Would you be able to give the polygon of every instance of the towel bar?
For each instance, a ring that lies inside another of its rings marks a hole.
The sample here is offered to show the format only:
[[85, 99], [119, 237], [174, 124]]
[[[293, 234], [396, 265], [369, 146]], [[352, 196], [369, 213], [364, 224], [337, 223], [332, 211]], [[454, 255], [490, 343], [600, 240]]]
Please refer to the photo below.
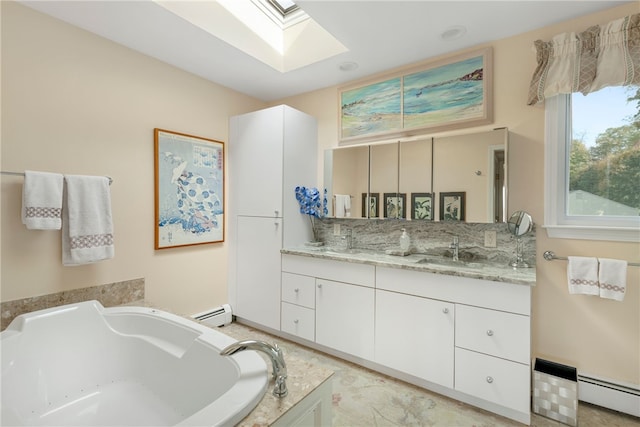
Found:
[[[562, 257], [556, 256], [554, 252], [552, 251], [545, 251], [543, 254], [544, 259], [548, 261], [557, 260], [568, 260], [568, 258], [566, 257]], [[627, 265], [630, 266], [636, 266], [636, 267], [640, 266], [640, 263], [628, 262]]]
[[[19, 176], [23, 176], [25, 175], [24, 172], [18, 172], [4, 171], [0, 171], [0, 174], [7, 175]], [[109, 185], [111, 185], [113, 181], [113, 180], [111, 177], [107, 176], [107, 177], [109, 180]]]

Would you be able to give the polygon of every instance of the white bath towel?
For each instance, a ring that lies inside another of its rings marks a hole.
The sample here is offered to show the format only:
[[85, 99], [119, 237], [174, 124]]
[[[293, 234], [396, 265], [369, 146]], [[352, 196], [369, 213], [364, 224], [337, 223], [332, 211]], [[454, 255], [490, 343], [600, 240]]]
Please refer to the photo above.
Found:
[[62, 247], [63, 266], [71, 266], [85, 264], [113, 258], [115, 252], [114, 248], [113, 231], [109, 178], [105, 177], [72, 175], [66, 175], [64, 179], [65, 183], [63, 216]]
[[22, 223], [25, 224], [27, 229], [34, 230], [57, 230], [61, 229], [63, 185], [63, 175], [55, 173], [32, 171], [27, 170], [25, 173], [22, 197]]
[[613, 259], [599, 258], [599, 271], [600, 293], [600, 297], [612, 299], [619, 301], [623, 301], [626, 290], [627, 266], [627, 261]]
[[336, 194], [335, 197], [335, 218], [351, 217], [351, 209], [350, 196], [346, 195]]
[[569, 294], [576, 294], [599, 295], [600, 293], [598, 277], [598, 262], [597, 258], [591, 257], [585, 257], [569, 256], [567, 270]]

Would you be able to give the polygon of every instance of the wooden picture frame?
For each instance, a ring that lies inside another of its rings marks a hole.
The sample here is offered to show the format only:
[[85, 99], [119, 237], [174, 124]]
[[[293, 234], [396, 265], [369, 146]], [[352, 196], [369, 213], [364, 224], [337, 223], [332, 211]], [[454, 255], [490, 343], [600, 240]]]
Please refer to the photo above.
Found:
[[434, 220], [433, 209], [433, 193], [411, 193], [411, 220]]
[[466, 192], [441, 192], [439, 202], [439, 217], [440, 221], [465, 221]]
[[224, 142], [216, 140], [155, 128], [154, 133], [155, 219], [155, 249], [162, 249], [220, 242], [224, 242], [224, 214], [225, 210], [224, 183]]
[[383, 204], [384, 209], [383, 214], [384, 218], [406, 219], [406, 193], [384, 193]]
[[[362, 193], [362, 218], [379, 218], [379, 193]], [[368, 213], [367, 210], [367, 206], [369, 206]]]
[[338, 140], [342, 143], [364, 142], [384, 136], [388, 137], [405, 134], [410, 131], [413, 136], [417, 133], [439, 131], [483, 125], [493, 122], [493, 88], [492, 47], [478, 50], [436, 61], [431, 62], [373, 80], [369, 80], [340, 88], [338, 93], [339, 111]]

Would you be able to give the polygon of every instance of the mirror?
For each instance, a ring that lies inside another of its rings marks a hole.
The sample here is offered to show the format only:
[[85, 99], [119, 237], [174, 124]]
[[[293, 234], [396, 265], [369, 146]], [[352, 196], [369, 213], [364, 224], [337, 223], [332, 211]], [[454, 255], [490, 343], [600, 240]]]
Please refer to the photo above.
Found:
[[389, 144], [370, 145], [370, 189], [372, 201], [378, 198], [378, 212], [372, 212], [371, 218], [377, 217], [382, 218], [401, 218], [406, 217], [406, 197], [398, 194], [398, 177], [399, 143], [393, 143]]
[[349, 196], [351, 218], [402, 218], [410, 220], [456, 220], [479, 223], [506, 222], [508, 178], [508, 129], [502, 128], [491, 131], [434, 138], [428, 137], [415, 137], [398, 142], [341, 147], [325, 151], [325, 186], [328, 192], [329, 215], [340, 217], [340, 212], [336, 213], [334, 203], [336, 195]]
[[[329, 216], [340, 218], [346, 217], [361, 218], [366, 218], [366, 210], [362, 209], [363, 205], [362, 194], [367, 194], [369, 183], [369, 146], [355, 146], [325, 151], [325, 187], [327, 191], [327, 205]], [[339, 199], [336, 205], [336, 198]]]
[[527, 212], [521, 211], [517, 211], [512, 214], [507, 222], [507, 226], [510, 233], [517, 237], [523, 236], [525, 234], [531, 231], [533, 227], [533, 223], [532, 218]]
[[406, 202], [407, 210], [404, 219], [421, 220], [434, 220], [434, 209], [432, 187], [432, 137], [427, 139], [412, 141], [404, 141], [400, 143], [399, 174], [399, 193], [406, 196]]
[[[433, 153], [434, 191], [437, 197], [435, 203], [438, 220], [457, 219], [475, 223], [505, 222], [507, 185], [506, 172], [507, 144], [508, 132], [506, 128], [491, 131], [471, 134], [435, 138]], [[457, 215], [447, 215], [452, 202], [458, 205]]]
[[523, 247], [522, 236], [533, 230], [533, 221], [531, 215], [523, 211], [515, 211], [510, 217], [507, 222], [507, 227], [510, 233], [516, 237], [516, 251], [515, 258], [508, 264], [515, 268], [527, 268], [531, 266], [526, 262], [523, 257]]

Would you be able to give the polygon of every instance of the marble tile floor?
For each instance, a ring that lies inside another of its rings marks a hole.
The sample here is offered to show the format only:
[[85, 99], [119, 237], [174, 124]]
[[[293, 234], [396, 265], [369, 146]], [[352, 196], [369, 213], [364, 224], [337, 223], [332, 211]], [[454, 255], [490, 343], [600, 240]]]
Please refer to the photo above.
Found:
[[[278, 344], [283, 350], [286, 358], [287, 354], [308, 359], [335, 372], [333, 379], [333, 427], [429, 426], [464, 427], [507, 427], [524, 426], [522, 424], [437, 394], [345, 361], [235, 322], [218, 330], [236, 339], [259, 339]], [[578, 427], [640, 427], [640, 419], [634, 417], [581, 402], [579, 406]], [[566, 425], [532, 413], [531, 425], [537, 427], [553, 427]]]

